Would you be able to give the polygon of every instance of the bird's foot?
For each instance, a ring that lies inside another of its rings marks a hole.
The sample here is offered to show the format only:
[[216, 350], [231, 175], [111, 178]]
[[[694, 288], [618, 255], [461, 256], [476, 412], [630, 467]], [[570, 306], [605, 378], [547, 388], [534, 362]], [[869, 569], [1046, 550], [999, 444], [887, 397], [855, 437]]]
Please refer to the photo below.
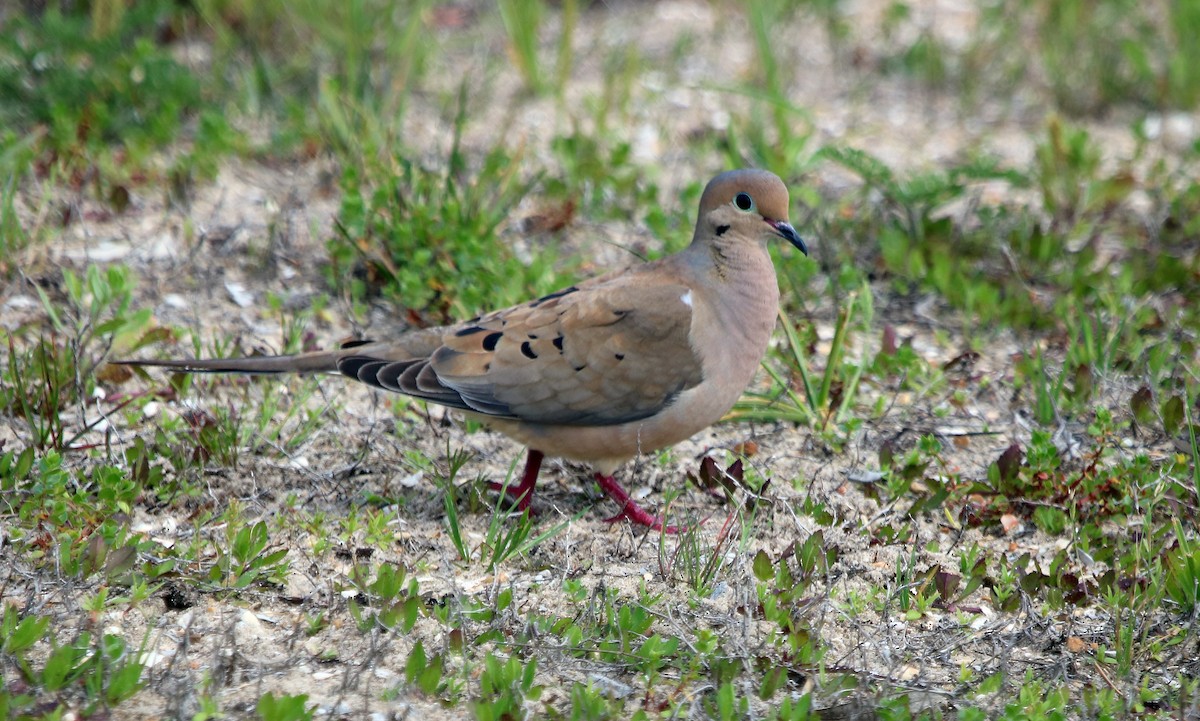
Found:
[[527, 484], [523, 482], [517, 485], [488, 481], [487, 486], [489, 490], [504, 494], [517, 510], [524, 511], [530, 508], [535, 484]]
[[616, 515], [603, 520], [608, 523], [613, 523], [623, 520], [628, 520], [636, 524], [646, 526], [651, 530], [658, 530], [671, 535], [677, 534], [687, 531], [687, 526], [665, 526], [661, 517], [653, 515], [639, 506], [621, 486], [617, 483], [613, 477], [595, 473], [595, 480], [610, 498], [622, 508]]
[[530, 449], [527, 456], [526, 465], [520, 482], [516, 485], [501, 483], [490, 481], [487, 484], [490, 490], [506, 494], [518, 510], [523, 511], [530, 509], [540, 468], [544, 455], [539, 451]]

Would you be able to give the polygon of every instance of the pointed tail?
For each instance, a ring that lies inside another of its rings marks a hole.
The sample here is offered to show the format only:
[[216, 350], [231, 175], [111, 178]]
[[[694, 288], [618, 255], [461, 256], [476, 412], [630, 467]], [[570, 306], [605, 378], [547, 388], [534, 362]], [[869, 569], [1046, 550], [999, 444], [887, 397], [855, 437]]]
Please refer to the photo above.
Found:
[[165, 368], [192, 373], [227, 373], [268, 374], [338, 372], [338, 359], [349, 354], [344, 350], [323, 351], [283, 356], [258, 356], [239, 358], [215, 359], [143, 360], [127, 360], [111, 361], [116, 365]]

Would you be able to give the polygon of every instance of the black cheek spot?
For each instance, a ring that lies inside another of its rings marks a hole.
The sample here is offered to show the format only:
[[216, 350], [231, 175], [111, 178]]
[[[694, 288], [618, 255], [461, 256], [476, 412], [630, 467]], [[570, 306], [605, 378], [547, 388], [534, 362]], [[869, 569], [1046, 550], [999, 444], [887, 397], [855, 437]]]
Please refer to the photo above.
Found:
[[482, 343], [483, 349], [489, 352], [494, 351], [499, 341], [504, 334], [500, 332], [493, 332], [484, 338]]
[[522, 343], [521, 348], [522, 354], [531, 359], [535, 359], [538, 357], [531, 347], [530, 343], [527, 341]]
[[530, 340], [537, 340], [539, 336], [536, 334], [531, 334], [533, 333], [527, 335]]
[[719, 225], [716, 229], [716, 235], [721, 236], [730, 229], [730, 225]]

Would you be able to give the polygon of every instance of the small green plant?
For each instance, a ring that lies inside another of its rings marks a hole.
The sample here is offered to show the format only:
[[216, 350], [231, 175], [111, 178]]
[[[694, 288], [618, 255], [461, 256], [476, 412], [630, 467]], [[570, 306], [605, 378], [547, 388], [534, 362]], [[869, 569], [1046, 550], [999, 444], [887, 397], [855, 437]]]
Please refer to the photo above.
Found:
[[409, 655], [405, 668], [405, 676], [407, 683], [415, 686], [427, 695], [432, 696], [441, 695], [447, 693], [448, 685], [444, 680], [445, 668], [445, 659], [441, 653], [431, 658], [427, 657], [423, 643], [418, 639]]
[[[520, 164], [501, 146], [494, 147], [472, 178], [467, 175], [467, 162], [459, 142], [466, 118], [463, 108], [456, 119], [455, 139], [443, 170], [431, 171], [406, 158], [395, 158], [366, 179], [360, 169], [348, 167], [342, 180], [343, 198], [335, 236], [328, 241], [331, 283], [359, 297], [379, 291], [410, 309], [441, 322], [470, 316], [554, 290], [559, 284], [551, 252], [534, 250], [526, 262], [501, 241], [498, 230], [516, 204], [528, 193], [534, 182], [519, 179]], [[476, 279], [472, 284], [461, 284], [462, 276]], [[365, 186], [378, 176], [374, 190]]]
[[291, 695], [285, 694], [277, 697], [273, 692], [266, 692], [259, 700], [255, 708], [259, 718], [263, 721], [310, 721], [314, 718], [315, 706], [308, 707], [308, 694]]
[[541, 0], [500, 0], [497, 5], [509, 43], [509, 51], [517, 66], [528, 89], [535, 93], [541, 92], [544, 86], [544, 79], [541, 74], [541, 63], [538, 58], [539, 31], [543, 26], [543, 20], [546, 10], [545, 3]]
[[[98, 191], [119, 207], [123, 204], [111, 192], [152, 163], [152, 153], [181, 136], [188, 118], [201, 117], [200, 125], [212, 132], [198, 132], [190, 158], [204, 157], [229, 148], [231, 131], [221, 112], [206, 109], [206, 88], [198, 77], [178, 61], [172, 51], [154, 38], [164, 27], [179, 20], [179, 12], [167, 1], [137, 3], [105, 23], [76, 10], [64, 12], [54, 7], [37, 17], [19, 12], [7, 19], [0, 33], [0, 55], [7, 59], [0, 67], [0, 125], [34, 137], [39, 154], [47, 164], [58, 165], [82, 182], [96, 182]], [[208, 165], [205, 178], [215, 172], [215, 164]], [[0, 149], [9, 143], [0, 139]]]
[[201, 443], [212, 455], [225, 461], [224, 465], [235, 466], [241, 448], [259, 449], [268, 446], [274, 447], [284, 454], [305, 444], [328, 418], [329, 406], [314, 405], [310, 402], [317, 395], [320, 384], [317, 379], [306, 379], [284, 387], [281, 383], [264, 382], [260, 385], [262, 393], [254, 398], [253, 413], [238, 414], [233, 407], [216, 409], [212, 434], [206, 437], [202, 426]]
[[752, 561], [752, 571], [758, 582], [756, 586], [764, 619], [778, 627], [773, 644], [801, 663], [817, 664], [824, 655], [825, 648], [809, 622], [806, 612], [805, 594], [817, 578], [826, 575], [838, 557], [838, 550], [826, 544], [822, 531], [818, 531], [803, 541], [797, 541], [774, 564], [764, 551], [759, 551]]
[[[401, 633], [409, 633], [417, 621], [420, 606], [419, 587], [416, 578], [408, 578], [406, 569], [392, 564], [384, 563], [377, 568], [373, 579], [366, 583], [359, 581], [357, 585], [362, 588], [368, 605], [364, 606], [352, 598], [349, 602], [349, 610], [360, 631], [365, 633], [377, 627], [387, 630], [395, 630]], [[366, 573], [360, 568], [355, 567], [356, 577]]]
[[743, 88], [734, 90], [752, 98], [751, 112], [731, 123], [727, 133], [725, 151], [733, 167], [749, 164], [768, 169], [787, 179], [811, 162], [810, 142], [812, 135], [812, 124], [807, 112], [792, 101], [789, 90], [794, 82], [794, 62], [782, 54], [788, 45], [777, 43], [776, 29], [796, 15], [798, 4], [789, 0], [765, 0], [746, 5], [747, 17], [757, 57], [757, 76]]
[[735, 541], [742, 509], [732, 506], [715, 538], [710, 544], [702, 534], [702, 526], [691, 522], [679, 536], [675, 548], [667, 559], [666, 538], [660, 535], [659, 548], [659, 561], [660, 573], [665, 580], [682, 579], [701, 597], [706, 597], [712, 593], [717, 577], [727, 561]]
[[[17, 196], [23, 174], [17, 169], [31, 163], [30, 152], [20, 146], [5, 148], [4, 138], [0, 137], [0, 259], [16, 258], [19, 251], [28, 245], [34, 234], [24, 224], [17, 211]], [[9, 260], [0, 260], [0, 276], [7, 276], [14, 268]]]
[[865, 367], [863, 363], [845, 364], [843, 360], [853, 326], [860, 321], [868, 322], [872, 311], [870, 289], [864, 285], [861, 292], [850, 299], [839, 314], [834, 336], [823, 372], [818, 379], [811, 374], [806, 341], [802, 340], [795, 326], [784, 312], [780, 313], [786, 344], [779, 352], [779, 359], [784, 365], [783, 372], [774, 368], [769, 359], [762, 365], [774, 382], [771, 390], [764, 394], [749, 393], [739, 402], [728, 417], [735, 419], [770, 421], [791, 421], [824, 430], [832, 423], [835, 428], [851, 420], [850, 414]]
[[910, 556], [898, 555], [896, 561], [894, 591], [893, 595], [899, 609], [907, 621], [915, 621], [927, 615], [938, 599], [938, 589], [932, 578], [935, 573], [922, 574], [917, 569], [917, 548], [914, 544]]
[[[643, 212], [648, 214], [646, 221], [665, 242], [674, 241], [666, 250], [678, 250], [691, 236], [679, 230], [691, 209], [680, 206], [679, 215], [670, 217], [654, 210], [659, 198], [659, 188], [653, 177], [633, 161], [633, 147], [629, 141], [615, 139], [599, 131], [589, 134], [577, 130], [573, 133], [557, 136], [551, 140], [551, 149], [561, 169], [559, 173], [546, 177], [543, 184], [546, 195], [564, 200], [573, 214], [576, 207], [590, 218], [611, 219], [627, 219]], [[684, 195], [697, 199], [701, 187], [697, 184]]]
[[1189, 538], [1177, 517], [1173, 525], [1178, 546], [1166, 554], [1163, 560], [1165, 575], [1164, 581], [1166, 597], [1179, 606], [1183, 615], [1191, 615], [1200, 605], [1200, 544]]
[[458, 507], [460, 489], [456, 482], [459, 471], [470, 459], [470, 454], [463, 451], [452, 451], [448, 446], [449, 471], [445, 476], [435, 475], [435, 483], [442, 489], [447, 529], [460, 561], [469, 563], [477, 557], [479, 562], [486, 562], [488, 569], [493, 570], [510, 559], [524, 554], [537, 545], [559, 534], [571, 523], [578, 520], [587, 510], [580, 511], [577, 515], [553, 526], [540, 534], [534, 535], [536, 525], [528, 510], [515, 517], [505, 510], [510, 501], [506, 491], [512, 480], [513, 467], [499, 488], [494, 505], [481, 509], [490, 514], [485, 539], [473, 550], [464, 535]]
[[623, 710], [623, 704], [618, 700], [610, 698], [590, 682], [586, 685], [577, 682], [571, 687], [570, 700], [570, 709], [564, 716], [574, 721], [604, 721], [624, 717]]
[[214, 584], [234, 589], [243, 589], [259, 582], [281, 583], [287, 577], [288, 565], [285, 559], [289, 551], [285, 548], [271, 550], [267, 524], [261, 520], [247, 526], [237, 521], [236, 513], [230, 512], [231, 521], [226, 525], [226, 545], [209, 571], [208, 578]]
[[1058, 118], [1051, 118], [1048, 123], [1047, 139], [1037, 146], [1037, 178], [1045, 207], [1057, 218], [1067, 221], [1074, 221], [1085, 209], [1089, 185], [1097, 174], [1101, 157], [1100, 149], [1092, 140], [1086, 130], [1066, 125]]
[[66, 426], [67, 409], [77, 410], [80, 417], [88, 417], [82, 406], [94, 396], [97, 368], [114, 345], [135, 347], [152, 340], [143, 333], [150, 320], [150, 309], [131, 310], [133, 282], [130, 273], [122, 267], [114, 266], [104, 270], [93, 264], [82, 277], [67, 269], [62, 272], [66, 298], [60, 302], [52, 300], [43, 288], [37, 288], [54, 333], [42, 336], [32, 346], [18, 345], [19, 334], [4, 334], [9, 352], [0, 371], [0, 410], [24, 420], [33, 445], [40, 449], [64, 449], [72, 447], [98, 423], [72, 429]]
[[471, 702], [473, 716], [480, 721], [502, 721], [508, 719], [518, 720], [527, 718], [528, 712], [524, 705], [529, 701], [536, 701], [541, 695], [543, 687], [533, 684], [538, 664], [533, 657], [525, 664], [516, 656], [503, 660], [489, 652], [484, 659], [484, 665], [480, 679], [480, 700]]
[[[63, 713], [67, 708], [78, 708], [88, 716], [114, 708], [134, 696], [143, 685], [144, 665], [140, 662], [141, 652], [129, 649], [120, 637], [107, 634], [97, 636], [85, 631], [66, 643], [61, 642], [51, 628], [50, 617], [23, 614], [14, 606], [6, 603], [0, 623], [0, 664], [15, 671], [23, 683], [0, 686], [0, 710], [5, 710], [5, 718], [45, 718], [49, 712]], [[45, 653], [34, 653], [39, 646], [44, 648]]]
[[[110, 599], [102, 593], [94, 598], [100, 606], [131, 602], [135, 596], [150, 592], [155, 581], [173, 569], [173, 559], [160, 557], [151, 562], [141, 555], [153, 546], [141, 535], [132, 532], [121, 519], [133, 512], [147, 476], [137, 469], [131, 474], [120, 468], [100, 465], [72, 470], [58, 453], [50, 451], [35, 461], [34, 449], [27, 448], [19, 454], [9, 452], [0, 457], [0, 486], [5, 500], [0, 505], [0, 515], [5, 516], [11, 530], [10, 543], [23, 553], [27, 563], [49, 569], [62, 578], [88, 579], [94, 576], [129, 589], [129, 596]], [[55, 536], [46, 536], [44, 523], [52, 523], [56, 531]]]
[[1025, 357], [1019, 360], [1017, 366], [1018, 376], [1014, 384], [1018, 388], [1030, 388], [1032, 392], [1032, 417], [1043, 426], [1053, 426], [1060, 416], [1058, 409], [1065, 402], [1067, 374], [1060, 374], [1057, 379], [1051, 377], [1045, 360], [1040, 352], [1035, 355]]
[[[421, 87], [436, 45], [429, 24], [429, 0], [353, 0], [331, 4], [317, 0], [304, 0], [281, 5], [287, 22], [302, 29], [300, 42], [312, 37], [324, 71], [316, 80], [315, 102], [321, 138], [348, 159], [352, 165], [369, 165], [375, 158], [404, 146], [403, 123], [412, 94]], [[305, 73], [304, 89], [311, 91], [311, 73]]]
[[778, 707], [771, 710], [766, 718], [772, 721], [807, 721], [815, 717], [812, 712], [812, 694], [805, 694], [796, 699], [787, 696], [779, 703]]

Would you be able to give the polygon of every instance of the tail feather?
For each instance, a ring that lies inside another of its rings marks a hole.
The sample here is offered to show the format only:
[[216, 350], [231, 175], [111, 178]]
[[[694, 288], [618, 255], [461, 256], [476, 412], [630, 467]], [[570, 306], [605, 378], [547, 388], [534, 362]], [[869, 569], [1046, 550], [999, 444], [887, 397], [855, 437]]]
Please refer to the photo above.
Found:
[[258, 356], [238, 358], [216, 359], [129, 360], [112, 361], [117, 365], [166, 368], [192, 373], [227, 373], [266, 374], [338, 372], [338, 359], [348, 354], [345, 350], [339, 351], [321, 351], [294, 355], [276, 356]]

